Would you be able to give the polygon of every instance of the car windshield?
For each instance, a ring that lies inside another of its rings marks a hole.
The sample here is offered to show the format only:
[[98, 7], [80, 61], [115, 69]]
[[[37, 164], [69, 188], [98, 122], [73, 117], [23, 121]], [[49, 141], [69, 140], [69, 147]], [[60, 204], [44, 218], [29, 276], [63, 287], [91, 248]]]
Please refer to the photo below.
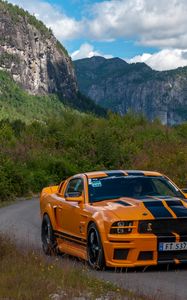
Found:
[[88, 179], [89, 193], [89, 198], [91, 203], [105, 200], [121, 198], [122, 197], [132, 197], [137, 199], [141, 199], [147, 196], [151, 196], [164, 197], [168, 196], [171, 197], [176, 197], [185, 198], [184, 196], [177, 187], [164, 177], [160, 176], [161, 177], [155, 176], [126, 176], [114, 177], [108, 177], [94, 178]]

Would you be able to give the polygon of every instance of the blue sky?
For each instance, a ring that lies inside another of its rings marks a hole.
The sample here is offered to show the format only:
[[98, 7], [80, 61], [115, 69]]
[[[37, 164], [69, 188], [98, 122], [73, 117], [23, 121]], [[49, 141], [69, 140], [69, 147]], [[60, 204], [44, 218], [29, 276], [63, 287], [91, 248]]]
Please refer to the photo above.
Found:
[[20, 0], [8, 0], [11, 2], [20, 6], [29, 11], [44, 22], [48, 27], [52, 28], [55, 35], [67, 49], [73, 60], [96, 55], [101, 55], [107, 58], [120, 57], [130, 63], [137, 62], [145, 62], [154, 69], [159, 70], [166, 70], [187, 65], [187, 34], [186, 27], [187, 5], [187, 0], [164, 0], [160, 1], [156, 0], [66, 0], [34, 0], [30, 1]]
[[[95, 41], [94, 39], [84, 38], [79, 38], [72, 41], [64, 41], [63, 43], [70, 53], [78, 49], [84, 43], [91, 43], [98, 52], [108, 55], [111, 55], [115, 57], [120, 57], [131, 58], [137, 55], [142, 54], [146, 52], [153, 53], [158, 49], [154, 47], [146, 47], [142, 45], [137, 45], [136, 40], [130, 39], [125, 40], [123, 39], [117, 39], [111, 42]], [[60, 10], [70, 17], [74, 17], [75, 19], [80, 20], [86, 16], [89, 12], [89, 8], [95, 3], [100, 3], [105, 2], [101, 0], [96, 1], [92, 0], [63, 0], [62, 1], [58, 0], [49, 0], [48, 2], [55, 6]]]

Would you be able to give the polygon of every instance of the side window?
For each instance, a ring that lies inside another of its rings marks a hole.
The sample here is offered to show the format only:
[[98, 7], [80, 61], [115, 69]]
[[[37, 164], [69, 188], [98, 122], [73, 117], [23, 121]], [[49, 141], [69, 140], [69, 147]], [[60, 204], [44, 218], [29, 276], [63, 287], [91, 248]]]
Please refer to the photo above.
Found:
[[83, 180], [80, 178], [76, 178], [71, 180], [70, 181], [67, 187], [66, 191], [65, 196], [71, 196], [75, 195], [75, 197], [79, 195], [83, 192], [84, 187], [83, 186]]

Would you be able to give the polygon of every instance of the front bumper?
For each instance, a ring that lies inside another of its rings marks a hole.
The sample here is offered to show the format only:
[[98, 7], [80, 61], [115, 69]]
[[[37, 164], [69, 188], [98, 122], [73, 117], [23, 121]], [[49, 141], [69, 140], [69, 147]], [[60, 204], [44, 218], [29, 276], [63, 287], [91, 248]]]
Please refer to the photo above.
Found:
[[[172, 263], [176, 264], [183, 263], [187, 262], [187, 251], [180, 251], [160, 252], [158, 246], [160, 238], [166, 242], [170, 241], [170, 236], [160, 237], [156, 236], [153, 234], [131, 234], [121, 237], [112, 235], [108, 235], [108, 240], [104, 241], [103, 245], [105, 256], [106, 265], [109, 267], [129, 267], [148, 266], [161, 264], [168, 263]], [[185, 239], [185, 237], [182, 238]], [[187, 236], [186, 239], [187, 242]]]

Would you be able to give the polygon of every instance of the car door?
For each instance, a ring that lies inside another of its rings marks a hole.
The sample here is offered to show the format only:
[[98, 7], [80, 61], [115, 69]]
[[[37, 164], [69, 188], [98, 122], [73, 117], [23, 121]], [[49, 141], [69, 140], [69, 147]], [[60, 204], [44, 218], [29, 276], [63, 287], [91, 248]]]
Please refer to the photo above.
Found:
[[66, 187], [64, 194], [64, 199], [62, 207], [61, 206], [60, 220], [59, 224], [61, 224], [61, 228], [60, 228], [62, 232], [70, 236], [72, 235], [73, 236], [82, 237], [81, 222], [83, 217], [84, 203], [79, 204], [76, 200], [78, 196], [84, 194], [84, 182], [83, 178], [79, 177], [77, 177], [69, 180]]

